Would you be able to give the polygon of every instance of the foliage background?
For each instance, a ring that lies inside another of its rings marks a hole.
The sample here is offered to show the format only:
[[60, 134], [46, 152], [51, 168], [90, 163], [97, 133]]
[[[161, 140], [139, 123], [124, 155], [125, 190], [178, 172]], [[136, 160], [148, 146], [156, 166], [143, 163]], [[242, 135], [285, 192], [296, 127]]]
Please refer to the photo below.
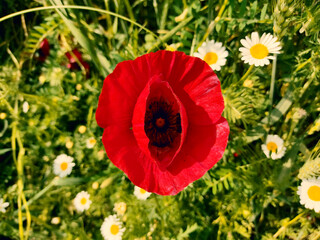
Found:
[[[123, 239], [320, 239], [320, 215], [300, 205], [296, 192], [300, 182], [298, 176], [300, 168], [307, 162], [320, 160], [317, 154], [320, 124], [319, 115], [320, 106], [319, 97], [319, 19], [320, 11], [319, 1], [303, 1], [281, 0], [269, 2], [248, 0], [188, 1], [165, 0], [161, 1], [123, 0], [103, 1], [81, 0], [41, 0], [17, 1], [3, 0], [0, 9], [0, 17], [23, 10], [39, 7], [49, 8], [1, 19], [0, 62], [0, 112], [5, 113], [0, 120], [0, 197], [11, 204], [5, 213], [0, 213], [0, 239], [73, 239], [102, 239], [100, 228], [104, 218], [112, 214], [114, 203], [122, 201], [127, 203], [127, 213], [121, 218], [126, 228]], [[101, 141], [102, 129], [97, 126], [94, 115], [103, 80], [120, 61], [135, 58], [148, 52], [171, 47], [192, 55], [203, 42], [212, 39], [222, 42], [229, 52], [226, 65], [217, 73], [221, 82], [226, 105], [224, 116], [228, 119], [231, 130], [228, 146], [223, 159], [202, 178], [192, 184], [176, 196], [158, 196], [153, 194], [145, 201], [138, 200], [133, 194], [133, 184], [106, 158]], [[282, 42], [282, 54], [278, 55], [276, 68], [272, 69], [273, 65], [251, 68], [242, 62], [239, 50], [240, 40], [254, 31], [274, 33]], [[285, 140], [286, 154], [282, 159], [275, 160], [267, 159], [261, 149], [267, 134], [277, 134]], [[62, 152], [74, 157], [76, 165], [71, 175], [64, 179], [56, 180], [52, 170], [53, 160]], [[71, 200], [82, 190], [89, 192], [93, 203], [88, 211], [81, 214], [76, 213]], [[81, 52], [83, 59], [90, 64], [89, 75], [79, 62], [79, 70], [71, 70], [66, 67], [68, 60], [65, 54], [76, 48]], [[50, 42], [50, 56], [43, 62], [38, 61], [39, 45], [45, 37]], [[53, 9], [49, 7], [62, 4], [83, 6], [82, 9]], [[319, 176], [319, 170], [304, 167], [304, 176]], [[86, 141], [90, 136], [99, 140], [93, 149], [86, 148]], [[298, 120], [294, 115], [301, 108], [306, 109], [307, 115]], [[25, 100], [31, 106], [27, 113], [22, 112], [22, 105]], [[51, 223], [52, 217], [60, 217], [62, 222], [57, 225]], [[82, 124], [88, 129], [82, 135], [78, 130]], [[66, 147], [67, 141], [75, 143], [70, 149]], [[95, 182], [99, 182], [99, 188], [92, 187]], [[20, 237], [23, 226], [25, 237]], [[269, 84], [273, 77], [275, 84]]]

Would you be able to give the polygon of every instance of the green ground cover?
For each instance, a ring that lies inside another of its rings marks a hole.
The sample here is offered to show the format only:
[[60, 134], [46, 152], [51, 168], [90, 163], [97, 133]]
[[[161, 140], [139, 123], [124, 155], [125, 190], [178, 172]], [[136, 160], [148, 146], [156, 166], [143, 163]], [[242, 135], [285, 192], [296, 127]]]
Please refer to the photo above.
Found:
[[[186, 0], [181, 1], [171, 0], [136, 1], [126, 0], [99, 1], [85, 0], [49, 0], [17, 1], [3, 0], [0, 9], [0, 208], [0, 239], [103, 239], [100, 229], [105, 218], [115, 214], [125, 228], [122, 239], [320, 239], [320, 187], [320, 180], [315, 180], [320, 174], [320, 115], [320, 81], [319, 33], [320, 25], [320, 1], [275, 1], [230, 0], [210, 1]], [[230, 128], [229, 142], [222, 159], [200, 179], [175, 196], [163, 196], [152, 194], [145, 200], [138, 199], [134, 192], [134, 186], [124, 173], [112, 164], [105, 152], [101, 139], [103, 131], [96, 123], [95, 116], [103, 81], [119, 62], [136, 58], [144, 54], [163, 49], [180, 51], [193, 56], [203, 44], [212, 40], [221, 42], [228, 54], [226, 61], [216, 73], [220, 81], [225, 104], [223, 115], [228, 121]], [[282, 46], [280, 52], [269, 64], [262, 66], [249, 65], [241, 59], [241, 39], [251, 38], [253, 32], [272, 34]], [[266, 155], [261, 146], [267, 143], [267, 135], [279, 135], [285, 148], [284, 156], [274, 159]], [[72, 157], [75, 164], [69, 176], [58, 178], [54, 171], [54, 161], [61, 153]], [[91, 203], [89, 209], [82, 212], [77, 211], [73, 201], [80, 191], [89, 192]], [[315, 179], [314, 195], [306, 192], [297, 194], [299, 186], [308, 179]], [[310, 205], [301, 204], [300, 198], [313, 199]], [[125, 208], [115, 208], [121, 202], [125, 203]]]

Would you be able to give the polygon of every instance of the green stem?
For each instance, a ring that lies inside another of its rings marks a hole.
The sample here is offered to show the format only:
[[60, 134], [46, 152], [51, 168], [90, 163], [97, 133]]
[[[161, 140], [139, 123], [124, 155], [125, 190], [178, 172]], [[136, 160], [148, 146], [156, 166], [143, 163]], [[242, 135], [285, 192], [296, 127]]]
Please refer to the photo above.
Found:
[[[109, 33], [109, 34], [113, 36], [114, 32], [113, 30], [113, 26], [111, 18], [109, 14], [106, 14], [107, 32]], [[111, 38], [107, 38], [107, 44], [110, 49], [112, 48]], [[103, 1], [105, 2], [105, 7], [108, 12], [109, 10], [109, 5], [108, 0]]]
[[[54, 178], [48, 185], [35, 195], [27, 201], [27, 205], [29, 206], [35, 201], [38, 199], [54, 186], [55, 186], [56, 182], [57, 184], [58, 178]], [[22, 211], [24, 208], [25, 207], [22, 207]]]
[[[17, 131], [18, 133], [17, 126], [17, 121], [13, 122], [12, 131], [12, 136], [11, 140], [13, 156], [14, 161], [16, 165], [17, 173], [18, 177], [17, 184], [18, 190], [17, 188], [18, 194], [17, 204], [18, 206], [18, 214], [19, 232], [20, 240], [24, 240], [24, 233], [22, 215], [22, 205], [21, 200], [22, 202], [23, 186], [23, 172], [22, 153], [22, 149], [19, 149], [18, 158], [16, 155], [16, 147]], [[17, 108], [15, 106], [15, 112], [17, 112]]]
[[161, 17], [160, 21], [160, 25], [159, 29], [162, 30], [165, 28], [166, 20], [168, 12], [169, 2], [169, 0], [165, 0], [163, 8]]
[[246, 79], [251, 72], [254, 67], [254, 65], [251, 65], [246, 72], [241, 78], [239, 81], [241, 82], [242, 81]]
[[27, 225], [26, 230], [26, 234], [25, 239], [27, 240], [28, 238], [29, 233], [31, 228], [31, 215], [29, 209], [28, 204], [26, 200], [24, 192], [22, 192], [22, 195], [23, 207], [25, 207], [26, 213]]
[[[191, 45], [190, 54], [192, 56], [193, 56], [195, 48], [195, 46], [197, 35], [196, 31], [195, 31]], [[196, 30], [198, 28], [198, 24], [196, 22], [195, 27]]]
[[272, 107], [273, 101], [274, 91], [275, 79], [276, 73], [276, 69], [277, 57], [275, 53], [274, 55], [275, 59], [273, 60], [272, 71], [271, 81], [270, 88], [270, 93], [269, 97], [270, 103], [271, 109]]
[[[124, 0], [128, 13], [129, 16], [132, 21], [134, 22], [136, 21], [134, 16], [130, 2], [128, 0]], [[132, 30], [133, 25], [131, 24], [129, 31], [129, 33], [133, 31]]]
[[93, 11], [105, 14], [109, 14], [109, 15], [117, 17], [121, 19], [129, 22], [135, 25], [149, 33], [157, 38], [159, 37], [150, 30], [146, 28], [142, 25], [130, 19], [119, 14], [114, 13], [110, 11], [105, 10], [92, 7], [85, 6], [69, 5], [58, 5], [60, 6], [56, 6], [38, 7], [24, 10], [7, 15], [1, 18], [0, 17], [0, 22], [4, 21], [11, 18], [27, 13], [39, 11], [57, 9], [77, 9], [84, 10]]
[[[25, 150], [18, 130], [16, 130], [16, 139], [19, 147], [19, 151], [17, 161], [18, 182], [17, 184], [18, 186], [18, 195], [19, 193], [18, 200], [22, 200], [23, 204], [23, 208], [25, 208], [26, 212], [27, 225], [26, 229], [25, 238], [27, 240], [31, 226], [31, 216], [23, 190], [24, 189], [23, 174], [24, 176], [23, 170], [24, 166], [23, 162], [23, 158], [25, 154]], [[23, 215], [22, 214], [22, 208], [20, 203], [19, 214]], [[23, 222], [19, 222], [19, 228], [21, 223], [21, 227], [23, 230]]]
[[207, 38], [209, 35], [213, 30], [216, 23], [220, 20], [223, 13], [225, 9], [228, 2], [228, 0], [225, 0], [223, 4], [220, 9], [218, 14], [214, 21], [212, 21], [209, 25], [205, 34], [202, 39], [197, 46], [196, 51], [198, 50], [198, 49], [203, 43]]
[[[23, 240], [24, 239], [24, 235], [23, 222], [22, 218], [21, 203], [21, 196], [19, 192], [18, 197], [17, 203], [19, 211], [18, 212], [18, 216], [19, 228], [19, 232], [20, 240]], [[18, 185], [19, 187], [19, 184]]]
[[[24, 168], [23, 159], [25, 154], [25, 150], [23, 144], [18, 128], [18, 123], [15, 119], [12, 124], [12, 133], [11, 140], [13, 159], [15, 163], [17, 171], [17, 189], [18, 197], [17, 201], [18, 209], [18, 214], [19, 232], [20, 240], [28, 239], [28, 235], [31, 227], [31, 215], [29, 211], [26, 199], [23, 191], [24, 187], [24, 181], [23, 183], [24, 174], [23, 170]], [[26, 235], [24, 237], [24, 231], [22, 215], [22, 208], [25, 207], [26, 211], [27, 227], [26, 231]], [[13, 110], [13, 115], [18, 116], [18, 96], [17, 96]], [[18, 156], [16, 155], [17, 143], [19, 148]], [[22, 205], [23, 202], [23, 207]]]
[[166, 42], [177, 32], [182, 28], [188, 24], [193, 18], [191, 15], [190, 17], [186, 19], [179, 24], [165, 35], [164, 36], [159, 38], [155, 44], [148, 50], [148, 53], [152, 51], [157, 48], [159, 48], [160, 45]]
[[9, 111], [13, 116], [15, 119], [16, 117], [16, 116], [14, 112], [14, 110], [9, 103], [5, 98], [1, 99], [1, 101], [3, 101], [7, 107]]
[[295, 218], [288, 222], [283, 225], [273, 236], [273, 238], [277, 238], [288, 226], [294, 223], [301, 217], [306, 213], [303, 213], [305, 212], [301, 213], [295, 217]]
[[312, 57], [310, 57], [310, 58], [301, 64], [296, 68], [295, 72], [297, 72], [304, 67], [306, 66], [304, 65], [306, 65], [312, 61]]
[[271, 81], [270, 85], [269, 102], [270, 102], [269, 107], [268, 124], [269, 126], [271, 123], [271, 113], [273, 106], [274, 89], [275, 82], [276, 68], [276, 54], [274, 54], [275, 59], [273, 60], [272, 71]]
[[[112, 21], [109, 14], [107, 14], [106, 17], [107, 27], [108, 31], [112, 31]], [[108, 0], [105, 0], [105, 6], [107, 11], [109, 11], [109, 5]]]

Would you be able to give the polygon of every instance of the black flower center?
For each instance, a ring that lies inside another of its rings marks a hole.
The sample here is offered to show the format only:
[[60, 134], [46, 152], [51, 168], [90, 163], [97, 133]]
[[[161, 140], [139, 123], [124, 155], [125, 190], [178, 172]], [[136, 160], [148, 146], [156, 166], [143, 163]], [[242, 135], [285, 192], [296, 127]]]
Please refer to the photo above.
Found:
[[152, 99], [148, 104], [146, 111], [144, 125], [144, 129], [146, 134], [150, 141], [151, 145], [162, 148], [166, 147], [170, 147], [173, 142], [178, 135], [181, 134], [181, 120], [180, 113], [173, 111], [172, 104], [165, 100], [165, 99], [161, 97], [158, 99]]

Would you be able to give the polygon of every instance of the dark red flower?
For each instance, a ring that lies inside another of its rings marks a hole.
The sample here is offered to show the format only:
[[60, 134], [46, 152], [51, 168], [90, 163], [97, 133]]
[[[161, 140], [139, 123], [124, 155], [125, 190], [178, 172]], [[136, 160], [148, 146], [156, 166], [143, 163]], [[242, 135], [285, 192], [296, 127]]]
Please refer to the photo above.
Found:
[[148, 191], [163, 195], [174, 195], [184, 189], [187, 185], [201, 177], [220, 160], [227, 145], [229, 130], [228, 122], [221, 116], [224, 106], [219, 80], [214, 72], [205, 62], [198, 58], [188, 56], [181, 52], [158, 51], [154, 53], [146, 54], [134, 60], [119, 63], [111, 74], [106, 77], [99, 100], [96, 116], [97, 123], [104, 129], [102, 140], [109, 158], [116, 166], [122, 170], [134, 184]]
[[36, 59], [42, 62], [44, 62], [49, 55], [50, 51], [50, 46], [49, 42], [46, 37], [40, 44], [38, 51], [36, 53]]
[[82, 59], [82, 55], [81, 54], [77, 49], [73, 49], [72, 52], [72, 54], [68, 52], [66, 54], [67, 59], [68, 57], [69, 63], [67, 64], [67, 68], [69, 68], [71, 70], [81, 70], [81, 68], [78, 63], [77, 60], [79, 61], [86, 71], [88, 73], [90, 68], [89, 64]]

